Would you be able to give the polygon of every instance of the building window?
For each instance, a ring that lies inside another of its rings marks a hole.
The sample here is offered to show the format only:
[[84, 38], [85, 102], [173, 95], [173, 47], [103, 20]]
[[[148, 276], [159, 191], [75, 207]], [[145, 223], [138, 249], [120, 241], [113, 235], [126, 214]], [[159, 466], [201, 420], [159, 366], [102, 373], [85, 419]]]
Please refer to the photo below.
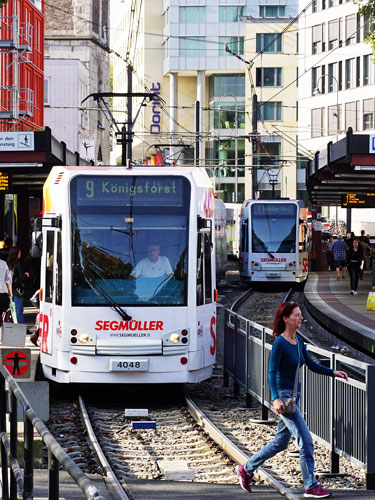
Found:
[[[321, 78], [321, 68], [319, 67], [315, 67], [313, 68], [312, 69], [312, 95], [314, 95], [317, 93], [324, 93], [324, 78], [325, 77]], [[319, 87], [320, 84], [321, 90]]]
[[357, 18], [356, 14], [353, 14], [349, 16], [346, 16], [345, 21], [346, 30], [345, 31], [346, 41], [346, 45], [350, 45], [354, 44], [356, 40], [357, 22]]
[[371, 74], [371, 68], [373, 63], [372, 63], [370, 55], [365, 55], [363, 58], [363, 85], [368, 85], [372, 83]]
[[336, 19], [331, 21], [328, 23], [328, 49], [331, 50], [337, 47], [338, 47], [340, 38], [340, 19]]
[[266, 34], [256, 33], [256, 51], [258, 52], [262, 51], [266, 52], [275, 53], [282, 52], [282, 39], [281, 35], [275, 34]]
[[357, 131], [357, 103], [355, 102], [350, 102], [345, 104], [345, 130], [349, 129], [348, 128], [348, 127], [352, 127], [353, 131]]
[[338, 91], [337, 72], [337, 63], [333, 63], [328, 65], [328, 93]]
[[241, 55], [245, 54], [244, 53], [244, 37], [219, 37], [219, 56], [227, 55], [228, 54], [225, 49], [226, 45], [227, 45], [230, 50], [236, 54]]
[[353, 88], [354, 84], [354, 65], [355, 59], [353, 58], [345, 61], [345, 87], [346, 89]]
[[314, 26], [312, 28], [312, 54], [316, 54], [325, 51], [324, 34], [323, 26], [324, 25], [321, 24]]
[[261, 142], [259, 148], [257, 156], [255, 158], [255, 162], [258, 167], [275, 167], [280, 165], [280, 161], [281, 143], [279, 142]]
[[49, 77], [44, 79], [44, 106], [50, 106], [50, 87], [51, 81]]
[[205, 41], [204, 37], [179, 37], [179, 56], [194, 57], [204, 56], [205, 46]]
[[210, 98], [228, 96], [241, 97], [245, 96], [245, 75], [215, 75], [210, 78]]
[[205, 7], [179, 7], [179, 22], [182, 23], [192, 24], [205, 23]]
[[275, 5], [276, 6], [269, 5], [267, 6], [259, 6], [259, 16], [262, 18], [281, 18], [286, 17], [285, 14], [285, 6]]
[[269, 86], [267, 87], [281, 86], [281, 80], [282, 68], [256, 68], [256, 86]]
[[374, 99], [367, 99], [363, 101], [363, 130], [367, 130], [375, 128], [374, 127]]
[[311, 116], [311, 137], [313, 138], [318, 137], [322, 137], [324, 134], [324, 108], [315, 108], [317, 109], [312, 109]]
[[340, 115], [340, 106], [335, 105], [328, 107], [328, 135], [332, 135], [337, 134], [339, 133]]
[[221, 100], [213, 103], [214, 110], [213, 119], [213, 128], [218, 129], [224, 129], [245, 128], [245, 103], [243, 102], [230, 101], [224, 102]]
[[219, 9], [219, 22], [237, 22], [239, 21], [239, 17], [243, 15], [244, 6], [220, 6]]
[[312, 13], [313, 13], [317, 12], [318, 8], [318, 1], [316, 0], [312, 0]]
[[215, 177], [229, 177], [233, 178], [240, 177], [244, 177], [245, 173], [245, 139], [239, 139], [237, 140], [217, 140], [213, 141], [213, 145], [209, 153], [209, 157], [213, 164], [219, 166], [215, 170]]
[[264, 121], [281, 121], [281, 102], [260, 102], [258, 106], [258, 116], [259, 120]]

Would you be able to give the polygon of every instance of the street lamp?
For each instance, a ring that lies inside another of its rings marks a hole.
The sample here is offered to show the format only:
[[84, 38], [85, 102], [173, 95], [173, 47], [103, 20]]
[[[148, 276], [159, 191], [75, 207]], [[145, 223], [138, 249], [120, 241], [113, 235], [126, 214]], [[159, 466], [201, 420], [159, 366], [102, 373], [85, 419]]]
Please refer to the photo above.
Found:
[[322, 95], [322, 93], [319, 88], [319, 84], [320, 80], [321, 80], [327, 76], [328, 78], [328, 86], [329, 84], [329, 79], [332, 78], [336, 83], [336, 110], [337, 126], [336, 137], [336, 141], [338, 140], [339, 128], [339, 87], [337, 78], [332, 74], [322, 74], [318, 79], [316, 83], [316, 87], [313, 92], [313, 95]]

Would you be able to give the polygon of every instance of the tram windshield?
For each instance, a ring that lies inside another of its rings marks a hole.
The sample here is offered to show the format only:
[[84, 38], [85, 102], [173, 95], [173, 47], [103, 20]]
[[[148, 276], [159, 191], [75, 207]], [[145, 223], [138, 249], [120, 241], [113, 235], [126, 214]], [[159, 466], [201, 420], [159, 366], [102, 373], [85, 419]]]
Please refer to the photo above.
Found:
[[289, 253], [296, 252], [296, 227], [297, 205], [288, 203], [256, 203], [251, 206], [252, 220], [252, 252], [257, 253], [268, 253], [272, 259], [274, 253]]
[[182, 306], [187, 304], [188, 235], [189, 227], [190, 183], [185, 178], [173, 176], [81, 176], [74, 177], [71, 183], [72, 264], [72, 305], [108, 305], [110, 301], [117, 305], [129, 306], [156, 305]]

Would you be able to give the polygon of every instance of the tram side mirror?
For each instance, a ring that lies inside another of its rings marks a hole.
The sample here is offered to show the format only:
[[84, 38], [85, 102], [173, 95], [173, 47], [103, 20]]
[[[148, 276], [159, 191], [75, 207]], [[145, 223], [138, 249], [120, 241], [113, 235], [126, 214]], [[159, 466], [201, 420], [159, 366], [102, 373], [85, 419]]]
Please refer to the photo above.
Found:
[[198, 230], [203, 230], [201, 229], [209, 228], [209, 220], [203, 218], [199, 216], [197, 218], [197, 222]]
[[41, 231], [35, 230], [32, 233], [32, 235], [31, 256], [34, 258], [41, 258], [42, 254], [43, 242], [43, 236]]

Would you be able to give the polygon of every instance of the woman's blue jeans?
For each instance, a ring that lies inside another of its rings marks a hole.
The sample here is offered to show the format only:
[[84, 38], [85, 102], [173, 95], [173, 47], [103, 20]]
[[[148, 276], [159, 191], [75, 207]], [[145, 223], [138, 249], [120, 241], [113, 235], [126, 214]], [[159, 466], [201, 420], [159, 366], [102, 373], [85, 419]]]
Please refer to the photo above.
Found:
[[[299, 446], [301, 470], [304, 482], [305, 490], [315, 487], [318, 483], [314, 474], [314, 457], [313, 459], [314, 446], [310, 432], [302, 416], [298, 407], [296, 412], [288, 415], [281, 415], [273, 441], [269, 443], [251, 457], [246, 463], [244, 468], [247, 473], [251, 474], [267, 460], [288, 447], [291, 436], [295, 437]], [[280, 397], [292, 397], [292, 391], [279, 391]]]
[[23, 297], [19, 297], [15, 296], [13, 298], [15, 306], [16, 313], [17, 317], [18, 323], [23, 324], [25, 324], [25, 322], [23, 314]]

